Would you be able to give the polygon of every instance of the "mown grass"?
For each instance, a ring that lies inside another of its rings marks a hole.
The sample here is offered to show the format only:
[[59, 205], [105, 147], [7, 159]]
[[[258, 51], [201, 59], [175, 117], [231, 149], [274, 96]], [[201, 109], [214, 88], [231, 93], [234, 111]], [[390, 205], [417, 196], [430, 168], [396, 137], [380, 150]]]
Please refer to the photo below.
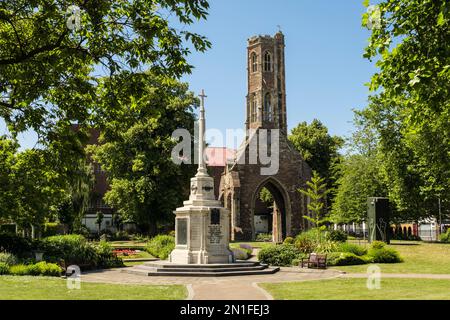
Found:
[[81, 289], [68, 289], [66, 280], [60, 278], [21, 276], [0, 276], [0, 300], [179, 300], [187, 298], [187, 289], [181, 285], [133, 285], [111, 284], [93, 283], [81, 282]]
[[[381, 273], [414, 273], [437, 274], [450, 274], [450, 244], [440, 243], [430, 243], [407, 241], [392, 241], [389, 247], [393, 248], [399, 252], [404, 261], [403, 263], [389, 264], [377, 264], [381, 269]], [[366, 273], [368, 265], [357, 265], [355, 266], [346, 266], [334, 267], [332, 268], [351, 273]], [[359, 242], [350, 241], [354, 244]]]
[[423, 300], [450, 300], [450, 280], [432, 279], [410, 279], [382, 278], [380, 288], [369, 290], [367, 287], [367, 279], [363, 278], [343, 278], [339, 279], [297, 282], [281, 283], [268, 283], [260, 284], [260, 286], [269, 292], [276, 300], [414, 300], [418, 299]]

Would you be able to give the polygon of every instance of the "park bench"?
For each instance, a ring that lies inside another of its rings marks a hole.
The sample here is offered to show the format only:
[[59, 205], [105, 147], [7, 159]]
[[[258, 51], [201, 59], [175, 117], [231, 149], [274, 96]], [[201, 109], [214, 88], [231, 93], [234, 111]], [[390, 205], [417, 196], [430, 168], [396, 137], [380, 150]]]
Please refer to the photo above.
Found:
[[310, 253], [307, 258], [302, 258], [300, 263], [300, 267], [302, 268], [306, 266], [307, 268], [311, 268], [326, 269], [327, 265], [327, 256], [326, 254], [322, 254]]

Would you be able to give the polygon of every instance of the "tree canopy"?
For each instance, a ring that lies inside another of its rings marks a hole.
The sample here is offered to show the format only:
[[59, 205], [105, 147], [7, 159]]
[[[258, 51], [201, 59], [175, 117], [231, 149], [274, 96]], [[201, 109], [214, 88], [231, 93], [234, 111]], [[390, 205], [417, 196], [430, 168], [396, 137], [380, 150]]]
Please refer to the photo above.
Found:
[[[445, 199], [448, 207], [450, 196], [450, 48], [450, 2], [443, 0], [383, 0], [378, 5], [380, 24], [373, 28], [365, 54], [368, 59], [377, 59], [378, 72], [373, 75], [369, 85], [373, 93], [369, 101], [369, 106], [359, 113], [378, 135], [380, 152], [382, 159], [382, 169], [389, 191], [389, 197], [406, 217], [418, 218], [437, 215], [438, 198]], [[364, 14], [363, 25], [367, 25], [369, 14]]]
[[206, 18], [209, 5], [207, 0], [119, 0], [115, 1], [103, 0], [91, 1], [75, 0], [4, 0], [0, 2], [0, 115], [6, 122], [11, 132], [15, 133], [32, 129], [38, 133], [40, 140], [44, 142], [54, 126], [74, 122], [81, 124], [91, 123], [98, 112], [94, 108], [98, 101], [98, 86], [102, 77], [119, 75], [124, 71], [133, 73], [148, 69], [157, 74], [178, 77], [191, 71], [192, 67], [186, 59], [191, 49], [203, 51], [210, 47], [210, 42], [202, 36], [188, 31], [185, 27], [197, 20]]

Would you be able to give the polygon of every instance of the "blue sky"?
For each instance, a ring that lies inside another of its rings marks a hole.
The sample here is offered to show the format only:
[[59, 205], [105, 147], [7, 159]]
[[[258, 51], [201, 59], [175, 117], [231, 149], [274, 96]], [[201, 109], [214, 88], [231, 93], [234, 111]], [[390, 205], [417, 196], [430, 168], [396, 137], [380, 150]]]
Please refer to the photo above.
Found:
[[[264, 34], [274, 35], [280, 25], [286, 39], [286, 71], [288, 131], [302, 121], [310, 122], [315, 118], [320, 119], [329, 129], [332, 134], [344, 136], [352, 132], [352, 109], [365, 107], [369, 89], [364, 85], [376, 70], [373, 63], [361, 57], [369, 36], [369, 31], [361, 26], [361, 15], [366, 9], [360, 0], [210, 0], [210, 13], [207, 21], [200, 22], [187, 28], [208, 37], [214, 46], [205, 53], [193, 52], [188, 61], [195, 66], [192, 74], [185, 76], [182, 80], [189, 83], [192, 91], [199, 93], [203, 87], [208, 97], [206, 102], [207, 118], [207, 128], [219, 129], [224, 135], [226, 129], [238, 129], [244, 127], [245, 115], [245, 99], [247, 87], [246, 62], [246, 51], [247, 39], [253, 35]], [[36, 141], [33, 133], [27, 133], [19, 136], [23, 148], [32, 147]], [[6, 132], [4, 125], [0, 123], [0, 135]], [[213, 146], [221, 146], [223, 142], [215, 142]]]
[[245, 97], [247, 92], [246, 55], [247, 39], [253, 35], [264, 34], [274, 35], [278, 30], [277, 25], [280, 25], [286, 39], [286, 71], [288, 131], [303, 121], [311, 122], [315, 118], [320, 119], [334, 135], [348, 135], [352, 129], [353, 109], [359, 109], [366, 105], [369, 90], [365, 85], [376, 70], [374, 64], [362, 57], [370, 32], [361, 26], [361, 16], [366, 9], [359, 0], [212, 0], [209, 18], [206, 22], [199, 23], [192, 29], [207, 36], [213, 44], [213, 48], [203, 54], [194, 53], [189, 60], [195, 67], [193, 74], [182, 78], [189, 83], [193, 91], [200, 92], [203, 87], [208, 95], [207, 104], [207, 128], [216, 128], [224, 132], [226, 128], [243, 128], [245, 119]]

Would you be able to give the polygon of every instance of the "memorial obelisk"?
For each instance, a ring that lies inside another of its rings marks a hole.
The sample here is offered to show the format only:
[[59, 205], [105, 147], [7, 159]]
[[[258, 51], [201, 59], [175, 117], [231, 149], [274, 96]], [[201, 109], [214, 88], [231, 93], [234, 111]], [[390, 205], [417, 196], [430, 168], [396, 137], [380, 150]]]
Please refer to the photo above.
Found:
[[183, 202], [184, 206], [176, 209], [175, 213], [176, 217], [175, 229], [176, 231], [176, 246], [170, 255], [170, 262], [178, 264], [220, 264], [233, 262], [233, 256], [229, 248], [230, 227], [230, 214], [228, 210], [222, 206], [220, 202], [215, 199], [214, 186], [214, 179], [208, 175], [204, 157], [205, 141], [205, 100], [206, 96], [203, 89], [200, 95], [201, 101], [199, 123], [199, 136], [198, 169], [196, 175], [191, 179], [189, 200]]

